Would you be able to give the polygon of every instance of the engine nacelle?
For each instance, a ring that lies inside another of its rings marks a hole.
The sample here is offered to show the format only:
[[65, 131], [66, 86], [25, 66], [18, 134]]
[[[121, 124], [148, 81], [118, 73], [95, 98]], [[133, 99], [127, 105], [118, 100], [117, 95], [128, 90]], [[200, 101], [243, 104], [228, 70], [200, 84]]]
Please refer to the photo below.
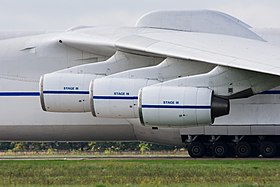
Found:
[[100, 79], [96, 79], [92, 81], [90, 86], [91, 108], [93, 116], [97, 117], [106, 118], [138, 118], [138, 104], [137, 106], [138, 98], [138, 91], [143, 87], [153, 84], [158, 83], [158, 81], [151, 80], [145, 79], [139, 79], [117, 78], [102, 78]]
[[207, 88], [185, 87], [156, 86], [155, 86], [151, 86], [142, 88], [139, 92], [139, 98], [138, 102], [139, 110], [139, 114], [140, 120], [143, 125], [153, 126], [174, 127], [185, 127], [190, 126], [209, 125], [213, 123], [215, 118], [221, 116], [229, 114], [229, 100], [221, 98], [214, 96], [213, 91]]
[[42, 109], [45, 111], [54, 112], [90, 112], [89, 89], [89, 85], [91, 80], [96, 78], [98, 75], [83, 74], [61, 73], [51, 73], [42, 76], [40, 80], [40, 97]]

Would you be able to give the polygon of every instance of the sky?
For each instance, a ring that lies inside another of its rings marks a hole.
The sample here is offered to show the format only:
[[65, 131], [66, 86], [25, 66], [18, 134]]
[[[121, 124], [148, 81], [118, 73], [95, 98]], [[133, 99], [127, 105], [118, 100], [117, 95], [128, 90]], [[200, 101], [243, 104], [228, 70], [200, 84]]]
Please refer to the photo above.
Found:
[[74, 26], [84, 25], [105, 26], [133, 26], [142, 15], [151, 11], [158, 10], [191, 10], [206, 9], [222, 11], [240, 19], [245, 22], [254, 27], [261, 28], [280, 28], [280, 0], [203, 0], [0, 0], [0, 30], [66, 30]]

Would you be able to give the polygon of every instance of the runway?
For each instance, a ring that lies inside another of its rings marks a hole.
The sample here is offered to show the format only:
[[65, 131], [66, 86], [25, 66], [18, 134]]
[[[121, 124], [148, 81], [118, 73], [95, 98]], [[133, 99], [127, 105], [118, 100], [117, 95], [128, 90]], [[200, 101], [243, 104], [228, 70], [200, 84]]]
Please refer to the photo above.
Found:
[[59, 160], [63, 160], [67, 161], [68, 160], [72, 161], [87, 160], [187, 160], [237, 160], [280, 160], [280, 158], [265, 158], [261, 157], [249, 158], [238, 158], [234, 157], [228, 158], [216, 158], [212, 157], [204, 158], [192, 158], [188, 156], [181, 156], [183, 155], [177, 156], [163, 156], [151, 155], [153, 156], [145, 155], [140, 155], [134, 156], [128, 155], [130, 156], [122, 155], [117, 155], [115, 156], [10, 156], [0, 157], [0, 161], [10, 160], [15, 161], [20, 160], [24, 161], [25, 160], [35, 160], [33, 161], [40, 160], [54, 160], [52, 161]]
[[0, 161], [3, 160], [178, 160], [193, 159], [188, 156], [163, 156], [151, 155], [153, 156], [145, 155], [144, 156], [140, 155], [135, 156], [129, 155], [116, 155], [112, 156], [10, 156], [0, 157]]

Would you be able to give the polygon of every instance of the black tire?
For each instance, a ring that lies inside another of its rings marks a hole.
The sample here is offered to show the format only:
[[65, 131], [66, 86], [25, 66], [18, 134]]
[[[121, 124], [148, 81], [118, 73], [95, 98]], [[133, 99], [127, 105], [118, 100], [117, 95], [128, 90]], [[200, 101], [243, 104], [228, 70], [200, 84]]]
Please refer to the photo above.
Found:
[[236, 155], [241, 158], [243, 158], [250, 157], [252, 153], [252, 149], [251, 145], [248, 142], [243, 141], [239, 142], [236, 146]]
[[206, 149], [203, 143], [199, 142], [193, 142], [189, 145], [188, 146], [188, 151], [189, 155], [193, 158], [200, 158], [204, 156], [206, 152]]
[[266, 158], [271, 158], [276, 156], [277, 154], [277, 147], [275, 143], [268, 141], [263, 141], [265, 142], [261, 142], [260, 149], [261, 155]]
[[213, 144], [212, 149], [212, 153], [214, 157], [220, 158], [224, 158], [228, 156], [228, 153], [229, 149], [227, 144], [223, 142], [217, 142]]

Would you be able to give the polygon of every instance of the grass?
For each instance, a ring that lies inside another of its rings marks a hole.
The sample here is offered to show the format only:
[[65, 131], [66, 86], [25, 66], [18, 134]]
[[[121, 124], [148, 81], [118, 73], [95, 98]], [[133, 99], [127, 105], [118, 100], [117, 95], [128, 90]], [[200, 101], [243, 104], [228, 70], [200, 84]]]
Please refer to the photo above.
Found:
[[238, 187], [265, 186], [279, 186], [280, 182], [280, 161], [274, 160], [91, 160], [69, 161], [0, 161], [0, 186], [24, 186], [28, 187], [43, 186], [63, 186], [67, 187], [78, 186], [90, 186], [103, 187], [112, 186], [116, 187], [125, 186], [143, 186], [147, 187], [154, 186], [177, 186], [181, 187], [186, 186], [234, 186]]

